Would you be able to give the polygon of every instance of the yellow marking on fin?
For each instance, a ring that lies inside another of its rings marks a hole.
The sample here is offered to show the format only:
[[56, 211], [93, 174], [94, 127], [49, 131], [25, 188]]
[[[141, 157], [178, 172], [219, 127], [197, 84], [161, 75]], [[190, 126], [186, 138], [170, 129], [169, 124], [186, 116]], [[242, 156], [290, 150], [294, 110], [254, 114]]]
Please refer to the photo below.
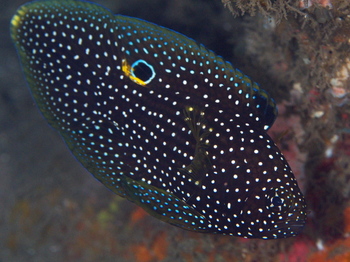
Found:
[[132, 73], [134, 70], [128, 63], [125, 58], [124, 60], [123, 58], [122, 63], [122, 70], [125, 74], [131, 80], [137, 84], [142, 86], [146, 86], [146, 82], [132, 75]]
[[15, 14], [11, 21], [12, 26], [16, 27], [18, 26], [20, 22], [22, 17], [27, 13], [27, 8], [23, 7], [19, 10], [18, 9], [16, 16]]

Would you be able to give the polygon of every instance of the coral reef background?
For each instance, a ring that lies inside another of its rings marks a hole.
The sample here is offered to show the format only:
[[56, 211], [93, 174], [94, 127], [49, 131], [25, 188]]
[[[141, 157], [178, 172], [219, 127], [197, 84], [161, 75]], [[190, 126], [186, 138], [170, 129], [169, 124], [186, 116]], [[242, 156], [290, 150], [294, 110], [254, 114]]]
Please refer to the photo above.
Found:
[[280, 114], [270, 133], [278, 143], [294, 171], [306, 197], [309, 208], [309, 218], [303, 234], [295, 238], [269, 241], [240, 239], [231, 237], [191, 233], [165, 224], [149, 216], [138, 207], [110, 192], [85, 171], [70, 153], [59, 136], [47, 124], [37, 109], [26, 86], [16, 54], [9, 35], [9, 22], [15, 11], [25, 0], [3, 0], [0, 4], [0, 58], [0, 191], [1, 206], [0, 219], [0, 261], [135, 261], [139, 262], [168, 261], [350, 261], [350, 79], [350, 3], [346, 1], [311, 1], [257, 0], [253, 1], [215, 0], [94, 0], [115, 12], [138, 17], [171, 28], [195, 39], [222, 56], [255, 80], [277, 100]]

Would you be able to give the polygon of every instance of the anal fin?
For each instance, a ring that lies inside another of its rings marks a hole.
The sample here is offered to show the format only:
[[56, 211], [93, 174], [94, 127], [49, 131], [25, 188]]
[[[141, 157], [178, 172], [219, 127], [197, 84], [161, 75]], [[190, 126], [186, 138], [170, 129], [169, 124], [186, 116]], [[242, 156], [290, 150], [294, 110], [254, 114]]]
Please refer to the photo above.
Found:
[[125, 175], [122, 180], [123, 187], [127, 193], [127, 198], [131, 201], [140, 206], [151, 215], [163, 221], [190, 231], [206, 232], [206, 218], [192, 207], [182, 200], [177, 197], [172, 193], [156, 187], [142, 181], [137, 181]]

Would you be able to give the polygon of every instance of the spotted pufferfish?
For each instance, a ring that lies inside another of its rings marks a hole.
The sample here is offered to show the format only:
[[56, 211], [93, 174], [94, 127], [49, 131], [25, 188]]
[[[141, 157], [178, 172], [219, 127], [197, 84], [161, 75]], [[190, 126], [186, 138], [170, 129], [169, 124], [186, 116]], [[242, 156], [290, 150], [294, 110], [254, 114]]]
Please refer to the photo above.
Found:
[[184, 35], [140, 19], [114, 14], [100, 5], [83, 1], [63, 0], [33, 1], [25, 4], [18, 9], [11, 22], [11, 36], [18, 52], [25, 76], [38, 107], [51, 126], [59, 132], [73, 154], [91, 174], [113, 192], [137, 204], [156, 218], [186, 230], [207, 233], [213, 233], [252, 238], [270, 239], [291, 237], [301, 232], [306, 220], [306, 208], [305, 201], [287, 161], [267, 133], [277, 115], [276, 102], [256, 83], [222, 58]]

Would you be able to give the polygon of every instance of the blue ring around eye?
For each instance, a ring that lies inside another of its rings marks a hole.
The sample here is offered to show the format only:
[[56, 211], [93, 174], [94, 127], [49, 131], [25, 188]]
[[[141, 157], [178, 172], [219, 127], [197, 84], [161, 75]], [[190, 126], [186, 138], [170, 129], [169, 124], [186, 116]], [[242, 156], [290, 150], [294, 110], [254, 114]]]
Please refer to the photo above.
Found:
[[[146, 84], [150, 83], [154, 78], [156, 74], [154, 70], [153, 66], [152, 66], [144, 60], [140, 59], [136, 61], [131, 65], [131, 69], [133, 69], [141, 63], [143, 63], [145, 65], [151, 70], [152, 74], [149, 78], [148, 80], [143, 80], [142, 78], [142, 81]], [[133, 76], [135, 78], [140, 78], [134, 74], [134, 70], [131, 70], [131, 76]]]

